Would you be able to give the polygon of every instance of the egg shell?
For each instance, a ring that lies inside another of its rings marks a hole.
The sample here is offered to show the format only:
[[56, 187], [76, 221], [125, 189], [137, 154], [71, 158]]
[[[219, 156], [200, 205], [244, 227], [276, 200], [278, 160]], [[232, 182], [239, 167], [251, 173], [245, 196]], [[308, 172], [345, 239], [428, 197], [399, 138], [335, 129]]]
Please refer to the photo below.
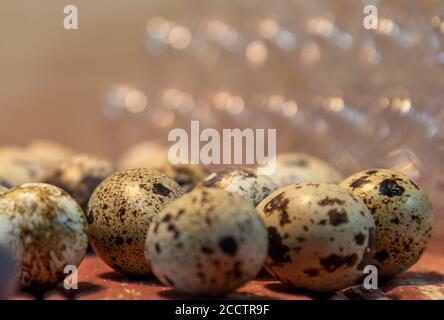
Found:
[[284, 187], [271, 194], [259, 204], [256, 210], [264, 220], [269, 232], [269, 253], [265, 263], [266, 269], [284, 283], [309, 291], [320, 292], [332, 292], [346, 287], [353, 284], [361, 277], [363, 269], [370, 261], [374, 248], [374, 222], [365, 204], [357, 197], [348, 191], [336, 185], [327, 183], [302, 183]]
[[168, 176], [172, 177], [181, 187], [183, 192], [188, 192], [195, 188], [195, 186], [199, 184], [209, 173], [202, 165], [198, 164], [171, 164], [168, 162], [162, 166], [157, 168], [156, 169], [164, 173]]
[[258, 175], [252, 170], [241, 168], [228, 168], [212, 174], [211, 174], [199, 185], [206, 188], [216, 188], [235, 193], [249, 201], [255, 206], [256, 206], [267, 196], [278, 188], [276, 184], [268, 176]]
[[87, 215], [89, 240], [94, 250], [99, 257], [112, 268], [119, 272], [135, 275], [145, 275], [151, 273], [150, 263], [145, 259], [144, 246], [146, 236], [149, 225], [162, 209], [169, 203], [181, 195], [181, 188], [174, 180], [155, 170], [140, 168], [114, 173], [103, 181], [95, 190], [89, 201]]
[[[303, 182], [322, 182], [339, 183], [343, 178], [339, 172], [328, 163], [318, 158], [302, 153], [286, 153], [280, 154], [276, 157], [276, 167], [274, 173], [270, 174], [270, 176], [275, 183], [280, 187], [287, 185]], [[269, 175], [266, 167], [259, 167], [256, 172], [260, 175], [264, 174]]]
[[152, 141], [154, 142], [142, 142], [130, 147], [126, 151], [122, 153], [117, 163], [118, 164], [118, 168], [122, 170], [136, 168], [157, 168], [163, 166], [168, 160], [168, 148], [160, 143]]
[[187, 192], [191, 190], [210, 173], [201, 164], [172, 164], [168, 158], [168, 147], [157, 142], [142, 142], [130, 148], [122, 154], [118, 162], [118, 167], [121, 169], [138, 168], [147, 168], [157, 170], [174, 179], [181, 187], [183, 192]]
[[66, 158], [73, 156], [75, 152], [71, 149], [63, 145], [53, 141], [41, 139], [37, 139], [32, 141], [27, 145], [26, 150], [30, 157], [43, 165], [47, 168]]
[[8, 191], [8, 188], [4, 187], [5, 186], [0, 185], [0, 196]]
[[229, 293], [255, 277], [261, 269], [268, 248], [266, 227], [254, 211], [254, 207], [244, 198], [224, 190], [214, 189], [203, 189], [197, 188], [164, 208], [149, 229], [146, 242], [146, 254], [152, 263], [154, 273], [162, 283], [173, 287], [182, 292], [194, 295], [207, 296], [219, 296]]
[[66, 192], [54, 186], [41, 183], [30, 183], [21, 185], [10, 190], [0, 197], [0, 225], [1, 243], [5, 244], [12, 254], [17, 267], [17, 273], [18, 281], [21, 287], [32, 290], [43, 290], [55, 285], [65, 277], [64, 268], [69, 265], [77, 267], [85, 256], [88, 243], [86, 232], [86, 219], [79, 205]]
[[24, 148], [8, 146], [0, 148], [0, 176], [12, 186], [16, 186], [24, 183], [37, 182], [42, 176], [46, 168], [40, 163], [29, 155]]
[[417, 262], [426, 248], [427, 244], [431, 237], [433, 222], [433, 214], [432, 205], [426, 193], [410, 178], [394, 171], [383, 169], [373, 169], [354, 174], [343, 181], [341, 185], [360, 197], [368, 207], [376, 223], [376, 235], [377, 243], [375, 256], [373, 262], [378, 268], [379, 277], [390, 277], [401, 273]]
[[57, 186], [69, 193], [81, 206], [84, 211], [86, 211], [88, 202], [91, 195], [94, 190], [103, 180], [114, 172], [115, 168], [112, 162], [100, 157], [84, 154], [77, 154], [60, 161], [47, 172], [42, 179], [43, 182]]

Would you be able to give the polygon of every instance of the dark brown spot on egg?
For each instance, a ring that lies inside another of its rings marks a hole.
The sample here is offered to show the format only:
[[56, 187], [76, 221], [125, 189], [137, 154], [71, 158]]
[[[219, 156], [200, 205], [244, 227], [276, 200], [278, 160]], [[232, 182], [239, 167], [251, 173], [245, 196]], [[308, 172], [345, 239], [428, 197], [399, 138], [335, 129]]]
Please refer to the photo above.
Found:
[[363, 176], [365, 177], [361, 177], [353, 181], [350, 185], [350, 188], [351, 186], [353, 190], [357, 188], [359, 188], [368, 183], [370, 183], [370, 180], [366, 179], [369, 177], [367, 176]]
[[162, 222], [169, 222], [171, 220], [172, 216], [172, 215], [168, 213], [162, 218]]
[[272, 214], [275, 210], [279, 210], [286, 209], [288, 204], [289, 200], [285, 198], [285, 194], [284, 191], [273, 198], [265, 204], [264, 208], [264, 212], [266, 216], [268, 216]]
[[419, 215], [412, 215], [411, 217], [412, 221], [413, 221], [420, 225], [422, 222], [422, 217]]
[[205, 246], [202, 246], [201, 249], [202, 252], [206, 254], [213, 254], [214, 251], [210, 248]]
[[291, 166], [304, 167], [308, 166], [308, 161], [305, 159], [296, 159], [298, 160], [287, 161], [286, 160], [285, 165]]
[[314, 268], [310, 268], [303, 270], [304, 273], [311, 277], [317, 277], [315, 276], [319, 275], [319, 270], [318, 270]]
[[222, 180], [224, 175], [220, 172], [216, 173], [211, 177], [212, 178], [206, 179], [202, 182], [202, 186], [205, 187], [211, 188], [212, 187], [217, 187]]
[[288, 211], [283, 211], [280, 216], [280, 225], [283, 226], [286, 224], [291, 223], [291, 221], [287, 212]]
[[161, 249], [159, 244], [157, 243], [155, 243], [155, 249], [158, 254], [161, 253]]
[[185, 211], [183, 208], [181, 209], [177, 212], [176, 219], [176, 220], [180, 218], [185, 212]]
[[357, 245], [363, 245], [365, 241], [365, 237], [366, 238], [364, 234], [360, 233], [356, 235], [355, 236], [355, 241]]
[[372, 169], [374, 170], [370, 170], [365, 173], [368, 175], [372, 175], [378, 172], [378, 170]]
[[340, 211], [336, 209], [332, 209], [328, 211], [330, 225], [337, 226], [341, 224], [346, 223], [348, 222], [348, 218], [347, 213], [343, 209]]
[[155, 223], [154, 228], [154, 234], [157, 234], [159, 226], [159, 223]]
[[233, 237], [229, 236], [224, 238], [219, 241], [219, 246], [223, 251], [224, 252], [230, 255], [235, 255], [238, 249], [237, 243], [236, 242]]
[[159, 183], [154, 183], [153, 186], [153, 192], [160, 195], [164, 196], [168, 196], [172, 191], [163, 185]]
[[355, 254], [348, 255], [344, 256], [333, 254], [329, 256], [328, 257], [319, 259], [320, 263], [321, 264], [323, 268], [329, 272], [333, 272], [344, 265], [348, 267], [352, 267], [357, 261], [357, 255]]
[[173, 233], [174, 233], [174, 239], [178, 239], [180, 235], [180, 231], [177, 229], [175, 225], [170, 223], [167, 228], [167, 230]]
[[126, 213], [126, 209], [124, 208], [120, 208], [118, 211], [118, 215], [121, 222], [123, 223], [125, 219], [124, 218], [124, 217]]
[[389, 258], [389, 254], [386, 250], [382, 250], [380, 251], [375, 254], [375, 258], [380, 262], [383, 262]]
[[398, 185], [397, 181], [394, 179], [386, 179], [380, 183], [379, 188], [379, 194], [385, 196], [390, 197], [397, 196], [401, 196], [405, 191], [405, 190], [402, 186]]
[[269, 216], [277, 210], [280, 214], [280, 225], [283, 226], [286, 224], [291, 223], [287, 210], [289, 199], [285, 197], [285, 193], [283, 192], [276, 196], [271, 199], [264, 207], [263, 211], [264, 211], [265, 216]]
[[292, 261], [288, 255], [290, 248], [282, 243], [282, 240], [280, 235], [276, 228], [272, 227], [268, 227], [269, 249], [268, 254], [273, 261], [277, 265]]
[[395, 224], [399, 224], [400, 222], [399, 218], [397, 217], [396, 217], [392, 219], [391, 218], [390, 222]]
[[118, 236], [117, 238], [116, 236], [115, 244], [118, 245], [122, 245], [124, 242], [123, 238]]
[[329, 198], [327, 195], [327, 197], [319, 201], [318, 200], [318, 205], [323, 206], [329, 206], [334, 205], [336, 204], [341, 205], [345, 204], [345, 201], [335, 198]]

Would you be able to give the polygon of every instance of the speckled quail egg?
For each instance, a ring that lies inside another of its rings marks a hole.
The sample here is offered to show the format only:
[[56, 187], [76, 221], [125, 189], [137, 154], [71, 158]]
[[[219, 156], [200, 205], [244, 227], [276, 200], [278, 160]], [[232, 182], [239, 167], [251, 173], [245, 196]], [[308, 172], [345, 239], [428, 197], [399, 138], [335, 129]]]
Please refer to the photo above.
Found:
[[[283, 154], [279, 154], [276, 158], [276, 167], [274, 171], [270, 176], [277, 185], [281, 187], [286, 185], [303, 182], [324, 182], [339, 183], [342, 179], [341, 174], [333, 167], [324, 161], [315, 157], [301, 153], [287, 153]], [[270, 175], [266, 167], [260, 167], [256, 169], [258, 174]]]
[[156, 169], [173, 178], [181, 187], [183, 192], [188, 192], [192, 190], [195, 186], [207, 176], [209, 172], [200, 164], [172, 164], [168, 163], [163, 166]]
[[51, 185], [40, 183], [30, 183], [21, 185], [10, 190], [0, 197], [0, 226], [1, 242], [5, 244], [12, 254], [17, 267], [17, 278], [21, 287], [33, 290], [44, 290], [58, 283], [65, 277], [64, 268], [69, 265], [77, 267], [85, 256], [88, 244], [86, 230], [87, 226], [85, 217], [80, 207], [71, 196], [61, 189]]
[[[0, 245], [0, 300], [7, 299], [12, 293], [14, 289], [15, 285], [15, 268], [13, 260], [11, 255], [9, 251], [4, 246]], [[0, 243], [1, 245], [1, 240]]]
[[376, 224], [376, 240], [377, 244], [373, 264], [377, 266], [379, 277], [390, 277], [398, 274], [406, 270], [419, 260], [431, 236], [433, 221], [432, 205], [426, 193], [413, 181], [406, 176], [387, 169], [375, 169], [361, 172], [353, 175], [344, 180], [341, 185], [351, 191], [364, 201], [372, 214]]
[[99, 257], [112, 268], [119, 272], [135, 275], [141, 275], [150, 274], [151, 270], [149, 262], [144, 257], [144, 245], [147, 231], [150, 224], [160, 211], [169, 203], [181, 195], [180, 186], [172, 179], [158, 171], [144, 168], [136, 168], [114, 173], [103, 181], [94, 191], [89, 201], [87, 215], [89, 240], [94, 250]]
[[255, 277], [260, 270], [267, 252], [267, 230], [251, 203], [236, 194], [218, 189], [198, 188], [176, 200], [162, 210], [149, 229], [146, 241], [146, 255], [151, 262], [154, 273], [162, 283], [173, 287], [182, 292], [195, 295], [210, 296], [219, 296], [229, 293]]
[[19, 185], [23, 183], [34, 182], [38, 181], [41, 177], [45, 169], [43, 165], [31, 157], [24, 148], [14, 147], [2, 147], [0, 150], [0, 176], [14, 186]]
[[267, 176], [254, 174], [256, 173], [251, 170], [243, 168], [240, 169], [228, 168], [212, 174], [211, 174], [199, 185], [206, 188], [214, 188], [223, 189], [227, 191], [235, 193], [243, 197], [249, 201], [256, 207], [264, 198], [277, 189], [277, 185]]
[[114, 165], [109, 161], [100, 157], [84, 154], [77, 154], [60, 161], [46, 173], [42, 179], [43, 182], [57, 186], [69, 193], [81, 206], [83, 210], [87, 211], [87, 205], [90, 197], [95, 188], [108, 176], [112, 174], [115, 170]]
[[330, 292], [338, 290], [353, 284], [362, 274], [363, 268], [370, 262], [371, 256], [374, 252], [374, 232], [375, 225], [370, 213], [364, 203], [350, 192], [339, 186], [328, 183], [302, 183], [284, 187], [271, 194], [258, 205], [257, 211], [264, 220], [269, 232], [269, 253], [265, 263], [266, 269], [284, 283], [289, 284], [301, 289], [317, 292]]
[[126, 169], [137, 168], [156, 168], [161, 167], [168, 162], [168, 148], [165, 146], [157, 142], [142, 142], [131, 147], [126, 150], [120, 157], [117, 163], [118, 164], [118, 168], [122, 170]]
[[46, 167], [49, 167], [66, 158], [74, 154], [74, 151], [67, 147], [58, 143], [52, 141], [40, 139], [37, 139], [30, 142], [27, 146], [27, 151], [31, 158], [40, 163]]
[[9, 189], [1, 185], [0, 186], [0, 196], [7, 192]]
[[168, 158], [168, 147], [157, 142], [143, 142], [128, 149], [120, 158], [117, 165], [122, 169], [137, 168], [145, 168], [154, 169], [159, 171], [174, 179], [181, 187], [183, 192], [187, 192], [191, 190], [210, 173], [201, 164], [171, 164]]

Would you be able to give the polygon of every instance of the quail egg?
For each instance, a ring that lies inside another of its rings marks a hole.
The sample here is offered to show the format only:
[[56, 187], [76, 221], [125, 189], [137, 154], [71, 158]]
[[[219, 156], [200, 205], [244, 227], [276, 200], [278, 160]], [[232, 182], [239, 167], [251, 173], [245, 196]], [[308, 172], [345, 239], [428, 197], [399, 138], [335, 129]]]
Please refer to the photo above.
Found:
[[118, 161], [118, 166], [120, 170], [135, 168], [158, 168], [164, 166], [164, 164], [168, 162], [168, 148], [160, 143], [154, 142], [142, 142], [131, 147], [123, 153]]
[[[324, 182], [339, 183], [342, 179], [341, 174], [329, 164], [322, 160], [306, 154], [298, 153], [287, 153], [283, 154], [279, 154], [276, 158], [276, 167], [274, 172], [270, 176], [279, 187], [291, 184], [303, 182]], [[268, 175], [269, 173], [267, 167], [259, 167], [256, 172], [261, 175]]]
[[431, 236], [433, 221], [432, 205], [426, 193], [413, 181], [408, 177], [390, 170], [382, 169], [375, 169], [361, 172], [353, 175], [344, 180], [341, 185], [351, 191], [364, 201], [372, 214], [376, 224], [376, 251], [373, 262], [378, 268], [378, 275], [382, 277], [390, 277], [398, 274], [406, 270], [419, 260]]
[[87, 215], [89, 240], [96, 254], [106, 263], [118, 272], [136, 275], [142, 275], [149, 274], [151, 270], [149, 262], [144, 257], [144, 245], [147, 231], [150, 224], [160, 211], [169, 203], [181, 195], [180, 187], [174, 180], [159, 172], [151, 169], [137, 168], [114, 173], [103, 181], [94, 191], [89, 201]]
[[77, 267], [85, 256], [88, 244], [86, 229], [86, 219], [79, 205], [63, 190], [51, 185], [40, 183], [30, 183], [21, 185], [10, 190], [0, 197], [0, 227], [1, 241], [11, 252], [17, 267], [17, 278], [21, 287], [31, 290], [44, 290], [55, 285], [65, 277], [64, 270], [66, 266], [71, 265]]
[[9, 251], [5, 247], [0, 245], [0, 300], [6, 299], [10, 296], [14, 289], [15, 285], [15, 268], [13, 260], [11, 255]]
[[353, 284], [362, 274], [362, 270], [369, 262], [374, 249], [374, 222], [369, 211], [363, 202], [350, 192], [336, 185], [328, 183], [302, 183], [284, 187], [271, 194], [260, 203], [256, 209], [268, 228], [269, 238], [269, 253], [265, 263], [266, 269], [284, 283], [289, 284], [301, 289], [316, 292], [332, 292], [346, 287]]
[[83, 154], [77, 154], [60, 161], [46, 173], [42, 179], [43, 182], [57, 186], [61, 188], [67, 192], [81, 205], [82, 209], [86, 211], [89, 198], [94, 190], [104, 179], [115, 171], [113, 164], [108, 160], [95, 156]]
[[4, 187], [5, 186], [0, 185], [0, 196], [8, 191], [8, 188]]
[[37, 139], [30, 142], [27, 146], [27, 151], [31, 158], [35, 160], [40, 163], [46, 167], [49, 167], [66, 158], [74, 154], [74, 151], [58, 143], [51, 141], [41, 139]]
[[19, 185], [23, 183], [34, 182], [38, 181], [41, 177], [45, 169], [43, 165], [28, 155], [25, 149], [17, 147], [2, 147], [0, 150], [0, 176], [14, 186]]
[[195, 186], [207, 176], [209, 172], [200, 164], [174, 164], [167, 163], [163, 166], [156, 169], [173, 178], [181, 187], [183, 192], [188, 192], [192, 190]]
[[168, 158], [168, 148], [160, 143], [154, 142], [143, 142], [128, 149], [120, 158], [118, 165], [120, 169], [139, 168], [148, 168], [157, 170], [174, 179], [181, 187], [183, 192], [187, 192], [191, 190], [202, 180], [208, 175], [208, 171], [200, 164], [171, 164]]
[[256, 213], [251, 203], [236, 194], [224, 190], [214, 189], [197, 188], [171, 203], [157, 216], [154, 223], [150, 226], [146, 240], [146, 255], [151, 262], [154, 273], [162, 283], [172, 286], [178, 290], [189, 294], [207, 296], [219, 296], [229, 293], [255, 277], [260, 271], [267, 252], [267, 231], [262, 221]]
[[225, 169], [210, 175], [200, 184], [202, 187], [223, 189], [227, 191], [235, 193], [243, 197], [249, 201], [255, 206], [271, 193], [277, 189], [277, 185], [267, 176], [261, 175], [256, 175], [254, 171], [242, 168], [243, 169]]

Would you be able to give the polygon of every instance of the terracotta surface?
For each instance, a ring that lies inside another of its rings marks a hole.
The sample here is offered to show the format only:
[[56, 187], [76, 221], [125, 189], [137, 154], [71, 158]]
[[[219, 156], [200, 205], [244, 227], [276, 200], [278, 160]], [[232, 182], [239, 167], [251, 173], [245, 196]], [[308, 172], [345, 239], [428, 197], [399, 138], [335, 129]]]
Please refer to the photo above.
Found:
[[[444, 240], [444, 221], [442, 217], [435, 225], [435, 233], [428, 249], [420, 261], [407, 272], [385, 283], [380, 283], [378, 290], [368, 290], [358, 287], [349, 288], [330, 296], [311, 296], [294, 290], [267, 276], [261, 276], [247, 284], [225, 298], [232, 299], [311, 299], [316, 298], [339, 299], [437, 299], [444, 300]], [[172, 289], [164, 286], [154, 278], [140, 279], [132, 279], [115, 272], [92, 254], [86, 257], [79, 269], [79, 288], [70, 292], [65, 291], [62, 286], [46, 293], [43, 299], [188, 299], [193, 297], [183, 295]], [[12, 299], [35, 299], [36, 297], [28, 293], [19, 293]]]

